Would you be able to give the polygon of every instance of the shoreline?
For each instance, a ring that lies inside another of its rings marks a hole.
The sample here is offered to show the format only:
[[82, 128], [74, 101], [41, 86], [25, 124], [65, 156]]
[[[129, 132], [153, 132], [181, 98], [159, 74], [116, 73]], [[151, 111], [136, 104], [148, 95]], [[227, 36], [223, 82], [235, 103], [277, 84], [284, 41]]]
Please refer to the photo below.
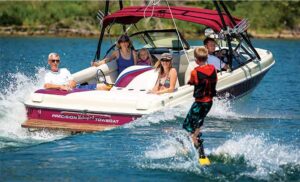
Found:
[[288, 30], [284, 30], [279, 32], [267, 33], [269, 34], [263, 33], [258, 33], [255, 31], [253, 31], [249, 30], [248, 33], [251, 37], [259, 39], [285, 39], [300, 40], [300, 31]]
[[[44, 26], [36, 27], [31, 27], [15, 26], [11, 26], [9, 27], [0, 27], [0, 36], [11, 36], [30, 37], [39, 36], [44, 37], [42, 36], [53, 37], [73, 37], [94, 38], [98, 38], [101, 31], [97, 30], [76, 29], [68, 28], [62, 28], [48, 29]], [[260, 39], [283, 39], [300, 40], [300, 31], [286, 30], [284, 30], [280, 32], [276, 32], [265, 34], [267, 33], [258, 33], [254, 31], [249, 30], [248, 33], [250, 37]], [[187, 38], [198, 37], [197, 35], [196, 35], [192, 35]]]
[[43, 26], [32, 28], [25, 27], [19, 26], [11, 26], [9, 27], [0, 27], [0, 36], [40, 36], [59, 37], [86, 37], [95, 38], [99, 36], [99, 31], [93, 30], [95, 31], [83, 29], [62, 28], [47, 29], [47, 28]]

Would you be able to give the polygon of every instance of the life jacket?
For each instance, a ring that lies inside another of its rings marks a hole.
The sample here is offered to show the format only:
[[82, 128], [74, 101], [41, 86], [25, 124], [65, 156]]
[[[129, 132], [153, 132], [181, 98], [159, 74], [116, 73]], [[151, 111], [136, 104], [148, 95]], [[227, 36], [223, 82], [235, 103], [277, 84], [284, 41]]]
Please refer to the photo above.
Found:
[[201, 67], [199, 67], [195, 68], [197, 74], [198, 82], [199, 83], [194, 86], [194, 92], [193, 96], [197, 99], [200, 99], [206, 97], [212, 97], [216, 96], [216, 91], [217, 75], [216, 71], [213, 65], [209, 65], [208, 63], [208, 65]]

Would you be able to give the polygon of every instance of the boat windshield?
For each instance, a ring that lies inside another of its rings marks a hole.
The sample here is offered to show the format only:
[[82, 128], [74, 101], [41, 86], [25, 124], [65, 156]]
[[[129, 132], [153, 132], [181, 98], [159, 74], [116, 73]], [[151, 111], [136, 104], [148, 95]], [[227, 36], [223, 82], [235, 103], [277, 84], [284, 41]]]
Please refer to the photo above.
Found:
[[[131, 35], [130, 36], [131, 41], [133, 46], [135, 50], [139, 50], [142, 48], [147, 48], [151, 54], [161, 54], [166, 52], [175, 51], [179, 51], [183, 49], [187, 49], [191, 48], [187, 41], [181, 36], [180, 32], [178, 37], [177, 30], [173, 29], [165, 29], [163, 30], [150, 30], [138, 32]], [[108, 50], [105, 55], [104, 57], [105, 57], [109, 54], [115, 49], [116, 44], [113, 44]], [[182, 43], [180, 42], [179, 36], [180, 36]]]
[[183, 43], [183, 47], [180, 41], [176, 31], [174, 30], [159, 30], [155, 31], [147, 31], [139, 32], [130, 36], [133, 43], [134, 48], [137, 50], [142, 48], [146, 48], [150, 50], [157, 49], [179, 50], [180, 50], [189, 48], [189, 45], [185, 39], [180, 35], [181, 39]]
[[235, 69], [247, 63], [256, 59], [257, 58], [255, 54], [250, 47], [249, 48], [248, 43], [247, 45], [243, 39], [239, 41], [241, 42], [232, 41], [233, 51], [233, 56], [232, 69]]
[[[231, 42], [232, 47], [233, 51], [232, 60], [232, 70], [234, 70], [248, 63], [249, 62], [254, 60], [258, 58], [257, 57], [255, 53], [253, 51], [248, 45], [245, 41], [246, 40], [241, 39], [233, 38]], [[220, 46], [220, 47], [224, 48], [228, 50], [227, 44], [226, 41], [223, 40], [218, 42]], [[228, 52], [229, 54], [229, 51]]]

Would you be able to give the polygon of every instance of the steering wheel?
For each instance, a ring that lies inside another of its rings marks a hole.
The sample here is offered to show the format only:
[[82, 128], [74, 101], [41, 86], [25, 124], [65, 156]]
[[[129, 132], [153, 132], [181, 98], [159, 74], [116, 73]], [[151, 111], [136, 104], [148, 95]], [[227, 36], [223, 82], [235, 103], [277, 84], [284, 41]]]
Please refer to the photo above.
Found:
[[98, 83], [103, 84], [105, 84], [108, 90], [109, 90], [115, 85], [111, 83], [107, 83], [106, 78], [104, 72], [100, 69], [98, 69], [97, 72], [96, 76]]
[[98, 69], [97, 72], [96, 76], [98, 83], [102, 83], [107, 84], [105, 75], [101, 69]]
[[221, 49], [213, 52], [213, 56], [214, 55], [217, 57], [223, 62], [227, 64], [228, 64], [228, 63], [227, 59], [228, 61], [229, 50], [224, 48]]

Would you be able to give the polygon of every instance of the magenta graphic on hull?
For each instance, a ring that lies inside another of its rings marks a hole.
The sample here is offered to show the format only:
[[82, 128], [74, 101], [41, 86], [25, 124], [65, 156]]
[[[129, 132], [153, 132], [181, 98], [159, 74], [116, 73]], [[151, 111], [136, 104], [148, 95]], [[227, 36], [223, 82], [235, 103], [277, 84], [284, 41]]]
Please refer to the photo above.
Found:
[[90, 113], [80, 112], [68, 111], [64, 111], [48, 109], [31, 108], [27, 107], [27, 113], [28, 119], [39, 119], [43, 120], [56, 121], [72, 123], [82, 123], [91, 124], [112, 125], [122, 125], [130, 122], [142, 116], [138, 115], [132, 115], [114, 114], [110, 114]]

